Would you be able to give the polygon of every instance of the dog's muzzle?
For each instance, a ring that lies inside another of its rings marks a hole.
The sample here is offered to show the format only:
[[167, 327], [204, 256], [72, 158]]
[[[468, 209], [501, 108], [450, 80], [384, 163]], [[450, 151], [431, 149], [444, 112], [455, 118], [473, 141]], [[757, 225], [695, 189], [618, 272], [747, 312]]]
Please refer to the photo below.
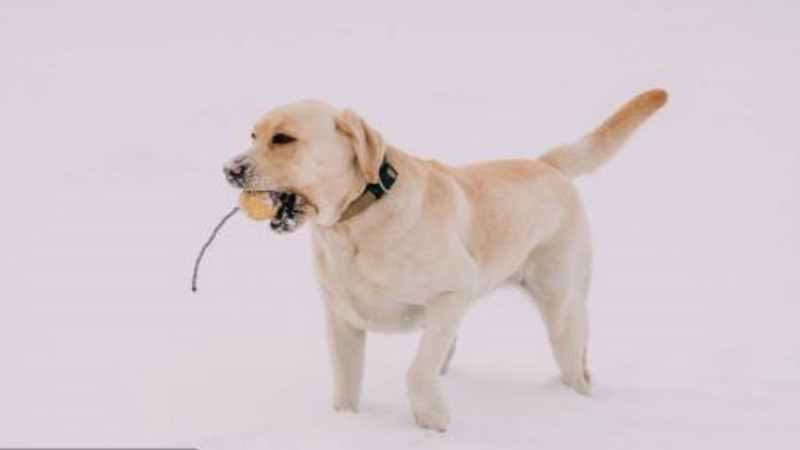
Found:
[[295, 231], [304, 223], [309, 209], [309, 205], [306, 199], [301, 195], [290, 192], [284, 192], [270, 191], [269, 194], [274, 205], [277, 205], [277, 211], [274, 217], [270, 222], [272, 230], [279, 233], [286, 233]]
[[[303, 195], [287, 190], [254, 190], [267, 194], [276, 211], [275, 215], [270, 221], [271, 228], [278, 233], [287, 233], [297, 230], [304, 223], [308, 213], [314, 209]], [[248, 190], [252, 189], [252, 168], [246, 156], [238, 156], [224, 166], [223, 171], [228, 182], [234, 187]]]
[[244, 188], [247, 183], [250, 171], [250, 165], [245, 157], [238, 157], [223, 167], [223, 171], [228, 182], [235, 187], [240, 188]]

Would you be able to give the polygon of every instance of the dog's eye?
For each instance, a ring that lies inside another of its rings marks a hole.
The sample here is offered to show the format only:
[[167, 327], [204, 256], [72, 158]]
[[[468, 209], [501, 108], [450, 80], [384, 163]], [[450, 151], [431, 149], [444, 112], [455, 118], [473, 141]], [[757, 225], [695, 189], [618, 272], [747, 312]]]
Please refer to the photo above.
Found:
[[277, 133], [279, 134], [276, 134], [272, 137], [271, 142], [274, 145], [282, 145], [290, 143], [296, 140], [295, 138], [288, 135], [281, 133]]
[[256, 140], [257, 136], [255, 132], [252, 132], [250, 135], [250, 137], [253, 139], [251, 140]]

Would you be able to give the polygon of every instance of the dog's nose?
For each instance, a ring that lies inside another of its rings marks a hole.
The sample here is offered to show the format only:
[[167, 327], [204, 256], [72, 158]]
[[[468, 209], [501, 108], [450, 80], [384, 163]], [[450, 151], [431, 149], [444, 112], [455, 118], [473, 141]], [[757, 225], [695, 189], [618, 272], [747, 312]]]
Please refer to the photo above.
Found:
[[224, 167], [223, 171], [229, 183], [236, 187], [241, 188], [245, 186], [246, 182], [247, 173], [249, 169], [249, 165], [244, 158], [236, 158]]

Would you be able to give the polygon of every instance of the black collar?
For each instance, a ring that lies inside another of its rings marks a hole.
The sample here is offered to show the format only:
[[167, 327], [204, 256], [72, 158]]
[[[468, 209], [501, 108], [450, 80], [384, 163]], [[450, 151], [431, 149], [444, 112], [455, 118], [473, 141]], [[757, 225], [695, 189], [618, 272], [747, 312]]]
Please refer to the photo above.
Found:
[[384, 159], [378, 174], [379, 179], [378, 183], [371, 183], [366, 185], [365, 190], [365, 194], [367, 191], [373, 194], [376, 199], [382, 198], [393, 186], [397, 178], [398, 174], [395, 168], [385, 159]]
[[385, 159], [380, 167], [378, 175], [378, 183], [368, 183], [360, 196], [350, 203], [340, 217], [338, 223], [344, 222], [363, 211], [387, 194], [397, 180], [398, 173], [394, 167]]

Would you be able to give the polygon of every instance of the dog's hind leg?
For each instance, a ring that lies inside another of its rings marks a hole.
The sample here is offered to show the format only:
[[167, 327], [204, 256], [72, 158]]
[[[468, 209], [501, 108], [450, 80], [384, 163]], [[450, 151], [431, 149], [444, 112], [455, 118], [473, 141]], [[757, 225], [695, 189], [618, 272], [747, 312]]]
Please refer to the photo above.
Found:
[[589, 331], [587, 312], [587, 297], [590, 274], [590, 252], [588, 236], [584, 231], [570, 236], [569, 240], [561, 240], [535, 251], [529, 258], [522, 270], [522, 283], [535, 299], [546, 327], [554, 356], [561, 372], [563, 383], [584, 396], [590, 393], [590, 375], [587, 365], [587, 350]]

